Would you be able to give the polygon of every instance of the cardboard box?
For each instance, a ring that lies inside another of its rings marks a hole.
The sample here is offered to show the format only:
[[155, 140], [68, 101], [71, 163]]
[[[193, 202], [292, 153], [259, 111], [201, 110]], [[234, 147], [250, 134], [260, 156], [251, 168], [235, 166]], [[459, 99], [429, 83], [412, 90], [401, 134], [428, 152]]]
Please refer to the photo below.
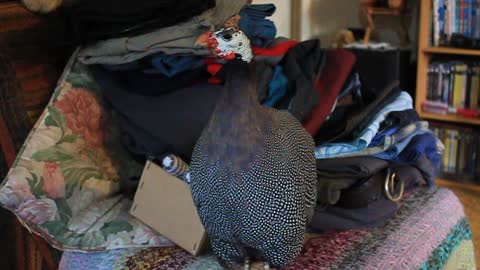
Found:
[[169, 174], [158, 165], [148, 160], [144, 169], [134, 200], [130, 213], [144, 223], [159, 233], [163, 235], [190, 253], [195, 256], [199, 255], [208, 243], [206, 232], [201, 222], [194, 204], [189, 185], [181, 180]]

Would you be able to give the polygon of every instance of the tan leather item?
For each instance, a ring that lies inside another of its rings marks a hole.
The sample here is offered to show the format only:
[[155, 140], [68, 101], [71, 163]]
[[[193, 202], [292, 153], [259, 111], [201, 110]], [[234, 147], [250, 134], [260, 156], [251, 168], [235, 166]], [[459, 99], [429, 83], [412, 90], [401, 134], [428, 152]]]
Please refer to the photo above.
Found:
[[377, 4], [377, 0], [360, 0], [360, 5], [364, 7], [375, 7]]
[[388, 3], [389, 8], [394, 9], [401, 11], [405, 8], [405, 4], [406, 4], [405, 0], [389, 0]]

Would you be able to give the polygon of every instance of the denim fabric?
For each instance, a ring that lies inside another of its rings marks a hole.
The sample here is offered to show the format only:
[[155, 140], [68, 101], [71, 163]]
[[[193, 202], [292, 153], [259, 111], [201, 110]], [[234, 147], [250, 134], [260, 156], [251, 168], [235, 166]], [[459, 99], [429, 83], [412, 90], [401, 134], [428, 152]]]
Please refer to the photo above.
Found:
[[385, 120], [381, 125], [379, 131], [370, 144], [369, 147], [377, 146], [383, 143], [384, 137], [393, 134], [397, 130], [406, 126], [410, 124], [421, 120], [417, 113], [415, 109], [410, 109], [410, 110], [391, 112]]
[[382, 144], [386, 136], [389, 136], [393, 134], [398, 130], [399, 130], [400, 126], [394, 126], [382, 131], [379, 131], [372, 140], [368, 147], [371, 147], [378, 146]]
[[80, 50], [78, 57], [81, 62], [85, 64], [107, 64], [111, 65], [129, 63], [150, 55], [158, 53], [171, 54], [184, 54], [209, 55], [207, 48], [194, 46], [195, 41], [199, 36], [207, 31], [213, 30], [222, 26], [227, 19], [240, 12], [248, 0], [238, 0], [234, 1], [226, 0], [217, 0], [215, 9], [206, 11], [198, 16], [193, 18], [187, 22], [168, 27], [158, 29], [148, 33], [140, 35], [128, 37], [110, 39], [97, 42]]
[[276, 9], [275, 5], [271, 4], [261, 4], [259, 5], [248, 5], [244, 7], [240, 13], [241, 19], [239, 23], [240, 28], [250, 39], [252, 44], [256, 46], [260, 46], [264, 47], [270, 43], [275, 37], [277, 32], [275, 25], [271, 20], [266, 19], [266, 17], [272, 16]]
[[199, 68], [204, 66], [204, 62], [203, 58], [194, 56], [165, 55], [157, 55], [151, 58], [152, 69], [145, 70], [144, 72], [149, 73], [160, 73], [168, 77], [172, 77], [182, 72], [190, 70]]
[[276, 9], [275, 5], [273, 4], [253, 4], [249, 5], [246, 5], [242, 10], [240, 14], [245, 13], [243, 14], [247, 14], [252, 18], [258, 20], [271, 16], [275, 13]]
[[383, 149], [386, 149], [395, 144], [407, 138], [415, 132], [418, 131], [425, 131], [429, 130], [429, 125], [427, 121], [419, 121], [406, 126], [402, 128], [390, 136], [385, 137], [384, 139], [383, 146], [382, 144]]
[[274, 72], [274, 74], [271, 81], [270, 80], [269, 87], [268, 96], [266, 100], [263, 104], [263, 105], [268, 107], [272, 107], [286, 94], [288, 85], [288, 81], [286, 77], [283, 73], [283, 70], [281, 66], [276, 66]]
[[403, 140], [408, 138], [408, 137], [416, 132], [428, 132], [430, 131], [428, 127], [428, 122], [424, 121], [420, 121], [411, 124], [399, 130], [393, 134], [384, 138], [383, 144], [377, 146], [365, 148], [364, 150], [354, 153], [340, 155], [335, 157], [340, 157], [344, 158], [347, 157], [366, 156], [378, 154], [384, 152], [393, 147], [395, 147], [395, 144]]
[[111, 65], [101, 65], [106, 69], [110, 71], [141, 71], [147, 74], [161, 74], [168, 77], [173, 77], [185, 71], [189, 71], [203, 67], [205, 64], [204, 58], [197, 56], [168, 55], [163, 54], [157, 54], [141, 60], [136, 61], [123, 64]]
[[315, 157], [318, 159], [330, 158], [332, 157], [360, 152], [366, 148], [370, 143], [379, 130], [380, 124], [391, 111], [400, 111], [413, 108], [413, 101], [410, 95], [403, 90], [398, 97], [392, 102], [379, 111], [370, 124], [360, 135], [359, 137], [352, 142], [346, 143], [330, 143], [317, 146], [315, 152]]
[[372, 156], [376, 157], [388, 160], [395, 160], [395, 159], [408, 145], [412, 139], [419, 135], [428, 134], [432, 134], [430, 130], [426, 129], [428, 130], [417, 130], [413, 133], [403, 140], [395, 144], [387, 150], [383, 152], [376, 154]]
[[[366, 129], [378, 113], [387, 105], [395, 100], [403, 90], [397, 87], [398, 82], [394, 82], [384, 89], [376, 99], [368, 104], [355, 104], [352, 106], [348, 106], [338, 115], [336, 111], [332, 113], [330, 119], [321, 125], [314, 137], [316, 145], [321, 145], [325, 143], [329, 143], [350, 142], [355, 140], [360, 137], [360, 133]], [[361, 129], [364, 125], [366, 128]]]
[[414, 164], [420, 157], [421, 155], [425, 154], [435, 167], [438, 167], [440, 163], [440, 156], [437, 152], [437, 145], [435, 135], [430, 133], [421, 135], [415, 136], [410, 142], [403, 150], [394, 160], [394, 161], [402, 163]]

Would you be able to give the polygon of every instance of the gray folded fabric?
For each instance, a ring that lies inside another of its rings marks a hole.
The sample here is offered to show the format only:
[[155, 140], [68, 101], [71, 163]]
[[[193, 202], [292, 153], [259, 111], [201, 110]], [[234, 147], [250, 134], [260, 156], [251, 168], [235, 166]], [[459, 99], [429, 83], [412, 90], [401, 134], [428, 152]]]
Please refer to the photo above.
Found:
[[131, 37], [117, 38], [100, 41], [81, 49], [78, 55], [79, 61], [85, 64], [105, 64], [112, 65], [129, 63], [155, 53], [174, 54], [184, 54], [205, 55], [209, 54], [207, 48], [195, 46], [195, 41], [199, 36], [207, 31], [211, 31], [220, 28], [230, 17], [239, 13], [242, 8], [247, 2], [247, 0], [216, 0], [216, 7], [201, 14], [184, 23], [169, 27], [161, 28], [146, 34]]
[[360, 182], [370, 178], [375, 175], [380, 173], [386, 168], [390, 166], [389, 161], [367, 156], [362, 157], [338, 158], [317, 160], [317, 202], [322, 204], [333, 205], [339, 201], [341, 195], [341, 191], [347, 189]]
[[373, 157], [367, 156], [363, 156], [361, 157], [354, 157], [333, 159], [327, 159], [317, 160], [317, 174], [319, 178], [328, 179], [351, 178], [357, 179], [369, 177], [388, 167], [389, 166], [389, 162], [385, 160]]

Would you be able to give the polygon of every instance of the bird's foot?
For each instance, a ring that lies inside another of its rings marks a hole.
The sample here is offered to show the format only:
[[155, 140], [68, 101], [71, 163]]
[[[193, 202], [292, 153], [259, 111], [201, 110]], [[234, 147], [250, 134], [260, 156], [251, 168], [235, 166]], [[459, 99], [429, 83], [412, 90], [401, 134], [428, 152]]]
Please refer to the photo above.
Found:
[[270, 270], [270, 266], [268, 262], [264, 262], [264, 270]]
[[244, 266], [244, 270], [250, 270], [251, 264], [250, 258], [247, 257], [245, 260]]

